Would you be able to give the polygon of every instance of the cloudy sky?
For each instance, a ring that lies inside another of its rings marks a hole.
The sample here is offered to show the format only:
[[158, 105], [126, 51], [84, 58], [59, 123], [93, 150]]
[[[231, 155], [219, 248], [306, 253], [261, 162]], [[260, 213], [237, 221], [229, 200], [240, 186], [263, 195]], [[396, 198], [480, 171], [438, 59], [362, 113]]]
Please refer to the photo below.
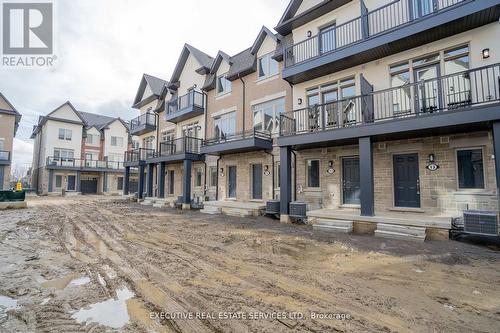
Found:
[[131, 119], [138, 112], [130, 107], [143, 72], [169, 80], [184, 43], [189, 43], [214, 57], [219, 49], [233, 56], [251, 45], [262, 25], [272, 28], [277, 24], [289, 0], [184, 0], [178, 1], [152, 0], [56, 0], [56, 14], [57, 66], [51, 70], [19, 69], [6, 69], [0, 66], [0, 90], [11, 102], [23, 116], [14, 144], [13, 163], [17, 168], [31, 166], [33, 141], [29, 139], [32, 127], [37, 121], [39, 115], [45, 115], [69, 99], [78, 110]]

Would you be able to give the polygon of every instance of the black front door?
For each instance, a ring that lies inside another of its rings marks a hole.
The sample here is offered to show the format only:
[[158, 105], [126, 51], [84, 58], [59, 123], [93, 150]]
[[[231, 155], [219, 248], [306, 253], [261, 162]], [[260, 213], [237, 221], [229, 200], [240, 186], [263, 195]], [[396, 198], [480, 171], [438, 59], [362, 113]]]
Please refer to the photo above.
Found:
[[420, 207], [419, 171], [418, 154], [406, 154], [402, 155], [393, 155], [394, 174], [395, 206], [398, 207]]
[[236, 194], [237, 176], [237, 171], [236, 166], [229, 166], [228, 169], [228, 197], [231, 198], [236, 198]]
[[262, 164], [253, 164], [252, 167], [252, 199], [258, 199], [258, 200], [262, 199]]
[[343, 195], [343, 204], [360, 204], [360, 177], [359, 158], [355, 157], [353, 158], [344, 158], [342, 161]]
[[75, 191], [76, 189], [76, 176], [68, 176], [67, 179], [68, 183], [67, 186], [67, 190], [70, 191]]

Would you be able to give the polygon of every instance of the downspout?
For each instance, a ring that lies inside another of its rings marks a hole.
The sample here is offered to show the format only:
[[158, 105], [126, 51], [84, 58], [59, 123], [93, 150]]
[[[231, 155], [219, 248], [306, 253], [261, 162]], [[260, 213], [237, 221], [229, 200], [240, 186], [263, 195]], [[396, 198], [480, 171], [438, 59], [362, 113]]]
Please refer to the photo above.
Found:
[[41, 152], [42, 142], [43, 126], [40, 127], [39, 140], [38, 158], [37, 169], [37, 193], [39, 193], [39, 186], [40, 180], [39, 182], [40, 176], [40, 167], [41, 163], [40, 162]]
[[243, 87], [243, 92], [242, 96], [243, 100], [242, 109], [243, 112], [242, 117], [242, 129], [243, 135], [245, 134], [245, 130], [246, 110], [246, 86], [245, 82], [242, 78], [240, 73], [238, 73], [238, 77], [242, 83]]
[[204, 137], [202, 138], [206, 139], [207, 137], [207, 131], [208, 109], [208, 96], [205, 91], [202, 90], [202, 93], [204, 97], [204, 133]]
[[272, 199], [270, 200], [275, 200], [275, 164], [275, 155], [270, 152], [266, 150], [264, 152], [272, 157], [272, 164], [271, 169], [272, 167]]
[[203, 197], [204, 195], [203, 201], [204, 201], [206, 196], [207, 196], [208, 187], [207, 182], [207, 164], [205, 160], [206, 159], [203, 159], [201, 160], [204, 165], [204, 184]]
[[294, 186], [294, 190], [293, 201], [296, 201], [297, 193], [297, 159], [296, 154], [294, 150], [291, 150], [292, 155], [293, 153], [294, 159], [294, 180], [293, 178]]
[[221, 158], [221, 156], [218, 156], [216, 161], [217, 175], [216, 192], [216, 201], [218, 201], [219, 197], [219, 166], [219, 162]]
[[[156, 133], [156, 149], [155, 154], [159, 154], [158, 153], [160, 149], [160, 135], [159, 130], [160, 132], [160, 126], [159, 121], [160, 117], [158, 112], [155, 112]], [[159, 177], [162, 175], [159, 175], [159, 169], [156, 164], [156, 166], [155, 167], [157, 175], [156, 176], [155, 183], [156, 193], [154, 193], [157, 198], [159, 194], [158, 183], [159, 185]]]

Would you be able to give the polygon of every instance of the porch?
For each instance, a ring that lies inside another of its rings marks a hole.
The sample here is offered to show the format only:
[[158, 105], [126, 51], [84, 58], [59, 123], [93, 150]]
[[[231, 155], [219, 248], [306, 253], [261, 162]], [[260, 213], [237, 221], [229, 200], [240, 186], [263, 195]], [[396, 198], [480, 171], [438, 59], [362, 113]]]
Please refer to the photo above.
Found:
[[314, 230], [325, 232], [341, 232], [346, 233], [369, 234], [385, 238], [420, 241], [429, 240], [443, 240], [448, 239], [448, 233], [451, 228], [453, 216], [444, 216], [440, 215], [432, 216], [419, 213], [398, 213], [384, 212], [374, 216], [361, 216], [358, 211], [354, 210], [344, 209], [339, 210], [333, 209], [319, 209], [307, 212], [308, 223], [313, 225]]
[[202, 213], [211, 214], [224, 214], [232, 216], [242, 217], [257, 216], [263, 215], [263, 214], [267, 205], [263, 202], [241, 201], [235, 201], [226, 200], [222, 201], [208, 201], [204, 202], [204, 207], [201, 211]]

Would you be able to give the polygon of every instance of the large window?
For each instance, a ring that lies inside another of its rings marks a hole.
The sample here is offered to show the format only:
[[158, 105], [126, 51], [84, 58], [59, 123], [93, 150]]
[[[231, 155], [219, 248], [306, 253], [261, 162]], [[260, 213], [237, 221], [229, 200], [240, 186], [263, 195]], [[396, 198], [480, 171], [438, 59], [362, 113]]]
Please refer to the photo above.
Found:
[[217, 95], [221, 95], [226, 94], [231, 92], [231, 87], [232, 89], [231, 83], [232, 82], [226, 79], [226, 74], [219, 76], [218, 75], [216, 84], [217, 88]]
[[87, 134], [85, 141], [86, 144], [91, 145], [98, 145], [99, 143], [100, 135], [94, 134]]
[[74, 150], [70, 149], [56, 148], [54, 148], [54, 158], [60, 158], [64, 160], [69, 159], [73, 159], [74, 157]]
[[217, 167], [210, 167], [209, 171], [210, 173], [210, 185], [211, 187], [215, 187], [217, 186], [218, 178], [218, 174]]
[[171, 129], [173, 130], [164, 131], [161, 136], [162, 142], [172, 142], [175, 138], [175, 130]]
[[117, 190], [123, 190], [123, 184], [124, 178], [122, 177], [117, 177]]
[[308, 160], [307, 163], [307, 187], [310, 188], [319, 188], [320, 186], [320, 161], [318, 160]]
[[214, 134], [216, 138], [224, 139], [236, 133], [236, 112], [230, 112], [214, 118]]
[[263, 56], [258, 59], [258, 77], [259, 79], [263, 79], [278, 74], [279, 70], [278, 62], [272, 58], [273, 53], [271, 53]]
[[285, 104], [285, 99], [283, 98], [278, 99], [267, 102], [253, 106], [254, 124], [254, 130], [268, 131], [271, 133], [275, 133], [279, 132], [280, 116], [281, 113], [284, 112]]
[[201, 187], [202, 185], [203, 172], [201, 168], [198, 168], [196, 171], [195, 186], [197, 187]]
[[482, 149], [478, 148], [476, 149], [465, 149], [457, 150], [457, 157], [458, 179], [458, 185], [460, 189], [484, 189], [484, 178], [483, 157], [483, 153]]
[[114, 146], [119, 147], [123, 147], [123, 137], [121, 137], [111, 136], [111, 145]]
[[[443, 81], [446, 95], [445, 99], [448, 105], [459, 105], [471, 103], [472, 99], [471, 87], [469, 75], [467, 72], [462, 75], [454, 75]], [[469, 48], [468, 45], [444, 51], [445, 74], [447, 75], [459, 73], [468, 70], [470, 65], [469, 54]]]
[[64, 140], [71, 141], [72, 139], [72, 130], [68, 129], [59, 128], [58, 136], [60, 140]]
[[150, 136], [143, 139], [143, 148], [150, 149], [154, 149], [155, 147], [155, 138], [154, 136]]
[[55, 180], [55, 187], [57, 188], [61, 188], [62, 186], [62, 176], [60, 175], [56, 175]]
[[200, 138], [201, 136], [201, 126], [199, 126], [198, 122], [195, 122], [195, 123], [183, 125], [181, 129], [182, 131], [182, 136], [185, 137]]
[[409, 87], [410, 81], [410, 73], [409, 62], [398, 64], [390, 67], [391, 81], [391, 87], [408, 86], [408, 87], [395, 90], [392, 91], [392, 110], [394, 115], [411, 112], [411, 91]]

